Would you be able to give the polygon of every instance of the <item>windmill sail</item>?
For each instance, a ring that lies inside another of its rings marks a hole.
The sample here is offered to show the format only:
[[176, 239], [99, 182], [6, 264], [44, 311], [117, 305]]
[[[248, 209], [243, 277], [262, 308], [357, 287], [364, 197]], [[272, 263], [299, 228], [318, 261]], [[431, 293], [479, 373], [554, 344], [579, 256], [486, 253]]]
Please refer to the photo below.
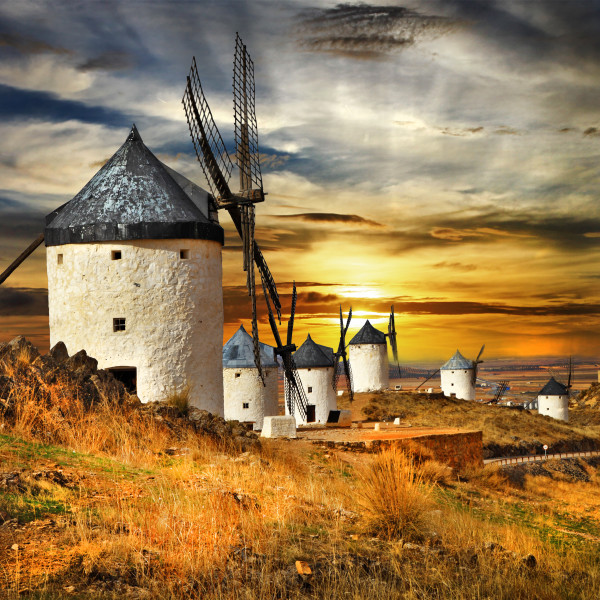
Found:
[[243, 254], [243, 269], [247, 274], [246, 283], [252, 306], [252, 333], [255, 363], [264, 385], [264, 379], [261, 367], [257, 320], [255, 278], [254, 265], [258, 267], [263, 285], [271, 299], [281, 323], [281, 305], [274, 280], [260, 249], [255, 241], [255, 212], [254, 203], [264, 200], [258, 150], [258, 139], [255, 109], [255, 92], [253, 63], [241, 39], [237, 34], [234, 67], [233, 87], [236, 159], [240, 177], [240, 191], [234, 195], [228, 185], [233, 166], [203, 91], [194, 57], [187, 81], [183, 104], [196, 154], [212, 192], [218, 207], [227, 209], [242, 240]]
[[226, 150], [225, 145], [215, 122], [203, 91], [197, 69], [196, 61], [194, 56], [187, 82], [183, 103], [185, 112], [196, 155], [218, 206], [224, 201], [230, 200], [232, 195], [228, 182], [232, 172], [233, 165]]
[[262, 282], [267, 308], [269, 321], [277, 346], [274, 351], [276, 355], [281, 356], [284, 370], [284, 381], [285, 401], [290, 415], [294, 415], [297, 408], [302, 419], [307, 419], [307, 410], [308, 400], [304, 391], [292, 354], [297, 347], [292, 343], [293, 326], [297, 296], [295, 282], [293, 286], [292, 303], [290, 318], [288, 325], [287, 344], [283, 346], [281, 339], [270, 304], [266, 290], [264, 281]]
[[354, 398], [353, 393], [353, 381], [351, 367], [347, 357], [345, 339], [348, 330], [352, 315], [352, 307], [349, 311], [346, 324], [344, 327], [342, 308], [340, 304], [340, 338], [337, 351], [334, 355], [334, 364], [332, 384], [334, 390], [337, 390], [340, 374], [338, 368], [340, 358], [342, 358], [344, 371], [346, 378], [350, 402], [352, 402]]
[[476, 359], [472, 362], [472, 371], [473, 369], [472, 378], [472, 385], [475, 386], [476, 384], [477, 375], [478, 369], [478, 365], [483, 362], [480, 358], [485, 348], [485, 344], [483, 344], [478, 354]]
[[0, 284], [2, 284], [32, 253], [43, 243], [44, 239], [44, 234], [40, 234], [0, 275]]
[[237, 165], [240, 171], [240, 196], [247, 198], [253, 202], [264, 200], [262, 177], [260, 167], [257, 126], [255, 107], [254, 64], [238, 33], [236, 39], [234, 62], [233, 94], [234, 104], [234, 123]]

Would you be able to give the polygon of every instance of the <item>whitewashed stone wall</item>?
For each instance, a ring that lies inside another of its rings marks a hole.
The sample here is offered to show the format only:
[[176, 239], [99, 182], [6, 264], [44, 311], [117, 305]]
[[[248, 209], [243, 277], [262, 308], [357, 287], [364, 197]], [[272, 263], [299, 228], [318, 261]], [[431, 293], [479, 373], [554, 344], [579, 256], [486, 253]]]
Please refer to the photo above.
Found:
[[[47, 263], [49, 298], [50, 344], [64, 341], [70, 354], [83, 349], [97, 360], [100, 368], [137, 367], [137, 393], [143, 402], [162, 400], [170, 394], [189, 387], [191, 405], [223, 416], [222, 340], [223, 336], [223, 318], [221, 244], [213, 241], [182, 239], [174, 240], [144, 240], [51, 246], [47, 248]], [[113, 318], [125, 318], [125, 331], [113, 331]], [[111, 260], [112, 251], [120, 251], [122, 259]], [[180, 250], [189, 251], [189, 259], [180, 259]]]
[[538, 401], [538, 413], [541, 415], [546, 415], [558, 420], [569, 421], [568, 405], [569, 401], [567, 395], [552, 395], [548, 396], [542, 395], [538, 395], [537, 399]]
[[254, 422], [253, 430], [261, 430], [263, 426], [263, 420], [265, 416], [274, 416], [278, 414], [278, 371], [277, 367], [262, 369], [265, 376], [265, 387], [263, 384], [255, 368], [223, 368], [224, 412], [225, 419], [249, 422]]
[[472, 382], [473, 373], [472, 369], [458, 369], [452, 370], [442, 369], [440, 372], [442, 393], [449, 398], [451, 394], [455, 394], [457, 399], [472, 400], [476, 399], [475, 387]]
[[[337, 410], [337, 397], [332, 385], [333, 371], [333, 367], [315, 367], [308, 369], [298, 369], [298, 373], [309, 404], [315, 405], [315, 423], [326, 423], [329, 415], [329, 410]], [[295, 415], [298, 426], [308, 423], [296, 410]], [[286, 403], [285, 412], [290, 414]]]
[[349, 347], [349, 358], [351, 365], [354, 388], [354, 392], [368, 392], [384, 390], [389, 388], [389, 364], [386, 344], [351, 344]]

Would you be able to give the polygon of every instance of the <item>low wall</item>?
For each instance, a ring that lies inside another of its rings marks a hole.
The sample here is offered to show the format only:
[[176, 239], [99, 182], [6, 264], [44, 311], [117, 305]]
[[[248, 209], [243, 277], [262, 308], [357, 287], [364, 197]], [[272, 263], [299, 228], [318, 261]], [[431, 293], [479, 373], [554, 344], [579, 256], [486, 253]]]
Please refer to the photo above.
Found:
[[483, 448], [481, 431], [453, 433], [421, 435], [411, 437], [406, 435], [399, 439], [385, 438], [385, 433], [382, 432], [382, 439], [354, 441], [314, 441], [313, 444], [344, 450], [359, 452], [377, 452], [384, 448], [394, 446], [415, 452], [421, 451], [425, 454], [438, 461], [448, 465], [455, 469], [461, 469], [468, 466], [483, 467]]
[[430, 435], [391, 441], [381, 441], [387, 444], [414, 450], [422, 449], [426, 452], [430, 452], [433, 458], [438, 461], [447, 464], [455, 469], [461, 469], [468, 466], [483, 467], [483, 454], [482, 431], [475, 432], [469, 432], [439, 435]]

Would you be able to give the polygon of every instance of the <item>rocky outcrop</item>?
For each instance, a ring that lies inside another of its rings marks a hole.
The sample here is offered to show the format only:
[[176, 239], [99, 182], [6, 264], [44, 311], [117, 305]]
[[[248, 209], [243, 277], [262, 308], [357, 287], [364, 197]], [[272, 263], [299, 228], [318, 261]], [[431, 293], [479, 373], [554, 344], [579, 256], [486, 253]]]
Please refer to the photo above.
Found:
[[[40, 407], [59, 411], [61, 417], [71, 422], [86, 411], [93, 411], [100, 403], [113, 405], [138, 412], [161, 423], [178, 439], [184, 439], [190, 429], [199, 435], [208, 436], [226, 449], [246, 451], [260, 446], [258, 436], [236, 421], [227, 421], [221, 417], [195, 408], [188, 408], [184, 411], [165, 402], [142, 404], [136, 396], [128, 393], [124, 385], [109, 371], [98, 369], [98, 361], [82, 350], [70, 356], [63, 342], [58, 343], [44, 356], [22, 335], [11, 341], [0, 345], [0, 416], [9, 426], [18, 418], [19, 408], [28, 402], [35, 404], [36, 410]], [[34, 430], [36, 421], [31, 420], [31, 426]]]
[[600, 409], [600, 382], [593, 382], [587, 390], [581, 392], [574, 402], [574, 409]]
[[115, 379], [111, 373], [97, 368], [97, 361], [82, 350], [70, 357], [62, 341], [55, 345], [47, 354], [43, 355], [22, 335], [0, 346], [0, 410], [6, 418], [10, 418], [15, 409], [15, 405], [24, 394], [34, 395], [41, 405], [50, 402], [58, 395], [67, 395], [77, 399], [87, 408], [101, 401], [122, 403], [131, 399], [123, 384]]

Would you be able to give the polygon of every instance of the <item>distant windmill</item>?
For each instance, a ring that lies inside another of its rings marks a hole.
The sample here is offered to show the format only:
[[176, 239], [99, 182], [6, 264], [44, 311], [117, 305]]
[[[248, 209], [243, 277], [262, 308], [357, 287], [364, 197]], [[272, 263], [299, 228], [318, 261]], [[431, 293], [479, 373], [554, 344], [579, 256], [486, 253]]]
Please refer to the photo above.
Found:
[[352, 402], [354, 398], [352, 373], [350, 363], [347, 357], [345, 337], [348, 330], [352, 315], [352, 308], [350, 308], [345, 327], [343, 321], [343, 317], [341, 305], [340, 306], [340, 338], [337, 351], [334, 356], [334, 364], [332, 385], [334, 390], [337, 390], [340, 374], [338, 370], [339, 359], [342, 358], [344, 371], [346, 378], [350, 402]]
[[498, 404], [502, 399], [505, 393], [508, 389], [508, 381], [500, 381], [497, 385], [495, 394], [493, 399], [488, 404]]
[[258, 267], [264, 289], [268, 292], [280, 320], [281, 316], [281, 306], [275, 283], [264, 258], [254, 238], [255, 222], [255, 203], [265, 201], [259, 157], [257, 126], [255, 111], [255, 92], [253, 63], [240, 37], [236, 34], [233, 87], [236, 160], [239, 171], [239, 192], [233, 193], [227, 183], [234, 167], [216, 125], [202, 89], [195, 58], [193, 60], [184, 96], [182, 100], [196, 154], [209, 184], [218, 208], [226, 208], [242, 240], [243, 250], [243, 268], [247, 273], [247, 287], [252, 306], [252, 334], [255, 364], [261, 377], [260, 350], [256, 314], [256, 297], [254, 264]]

